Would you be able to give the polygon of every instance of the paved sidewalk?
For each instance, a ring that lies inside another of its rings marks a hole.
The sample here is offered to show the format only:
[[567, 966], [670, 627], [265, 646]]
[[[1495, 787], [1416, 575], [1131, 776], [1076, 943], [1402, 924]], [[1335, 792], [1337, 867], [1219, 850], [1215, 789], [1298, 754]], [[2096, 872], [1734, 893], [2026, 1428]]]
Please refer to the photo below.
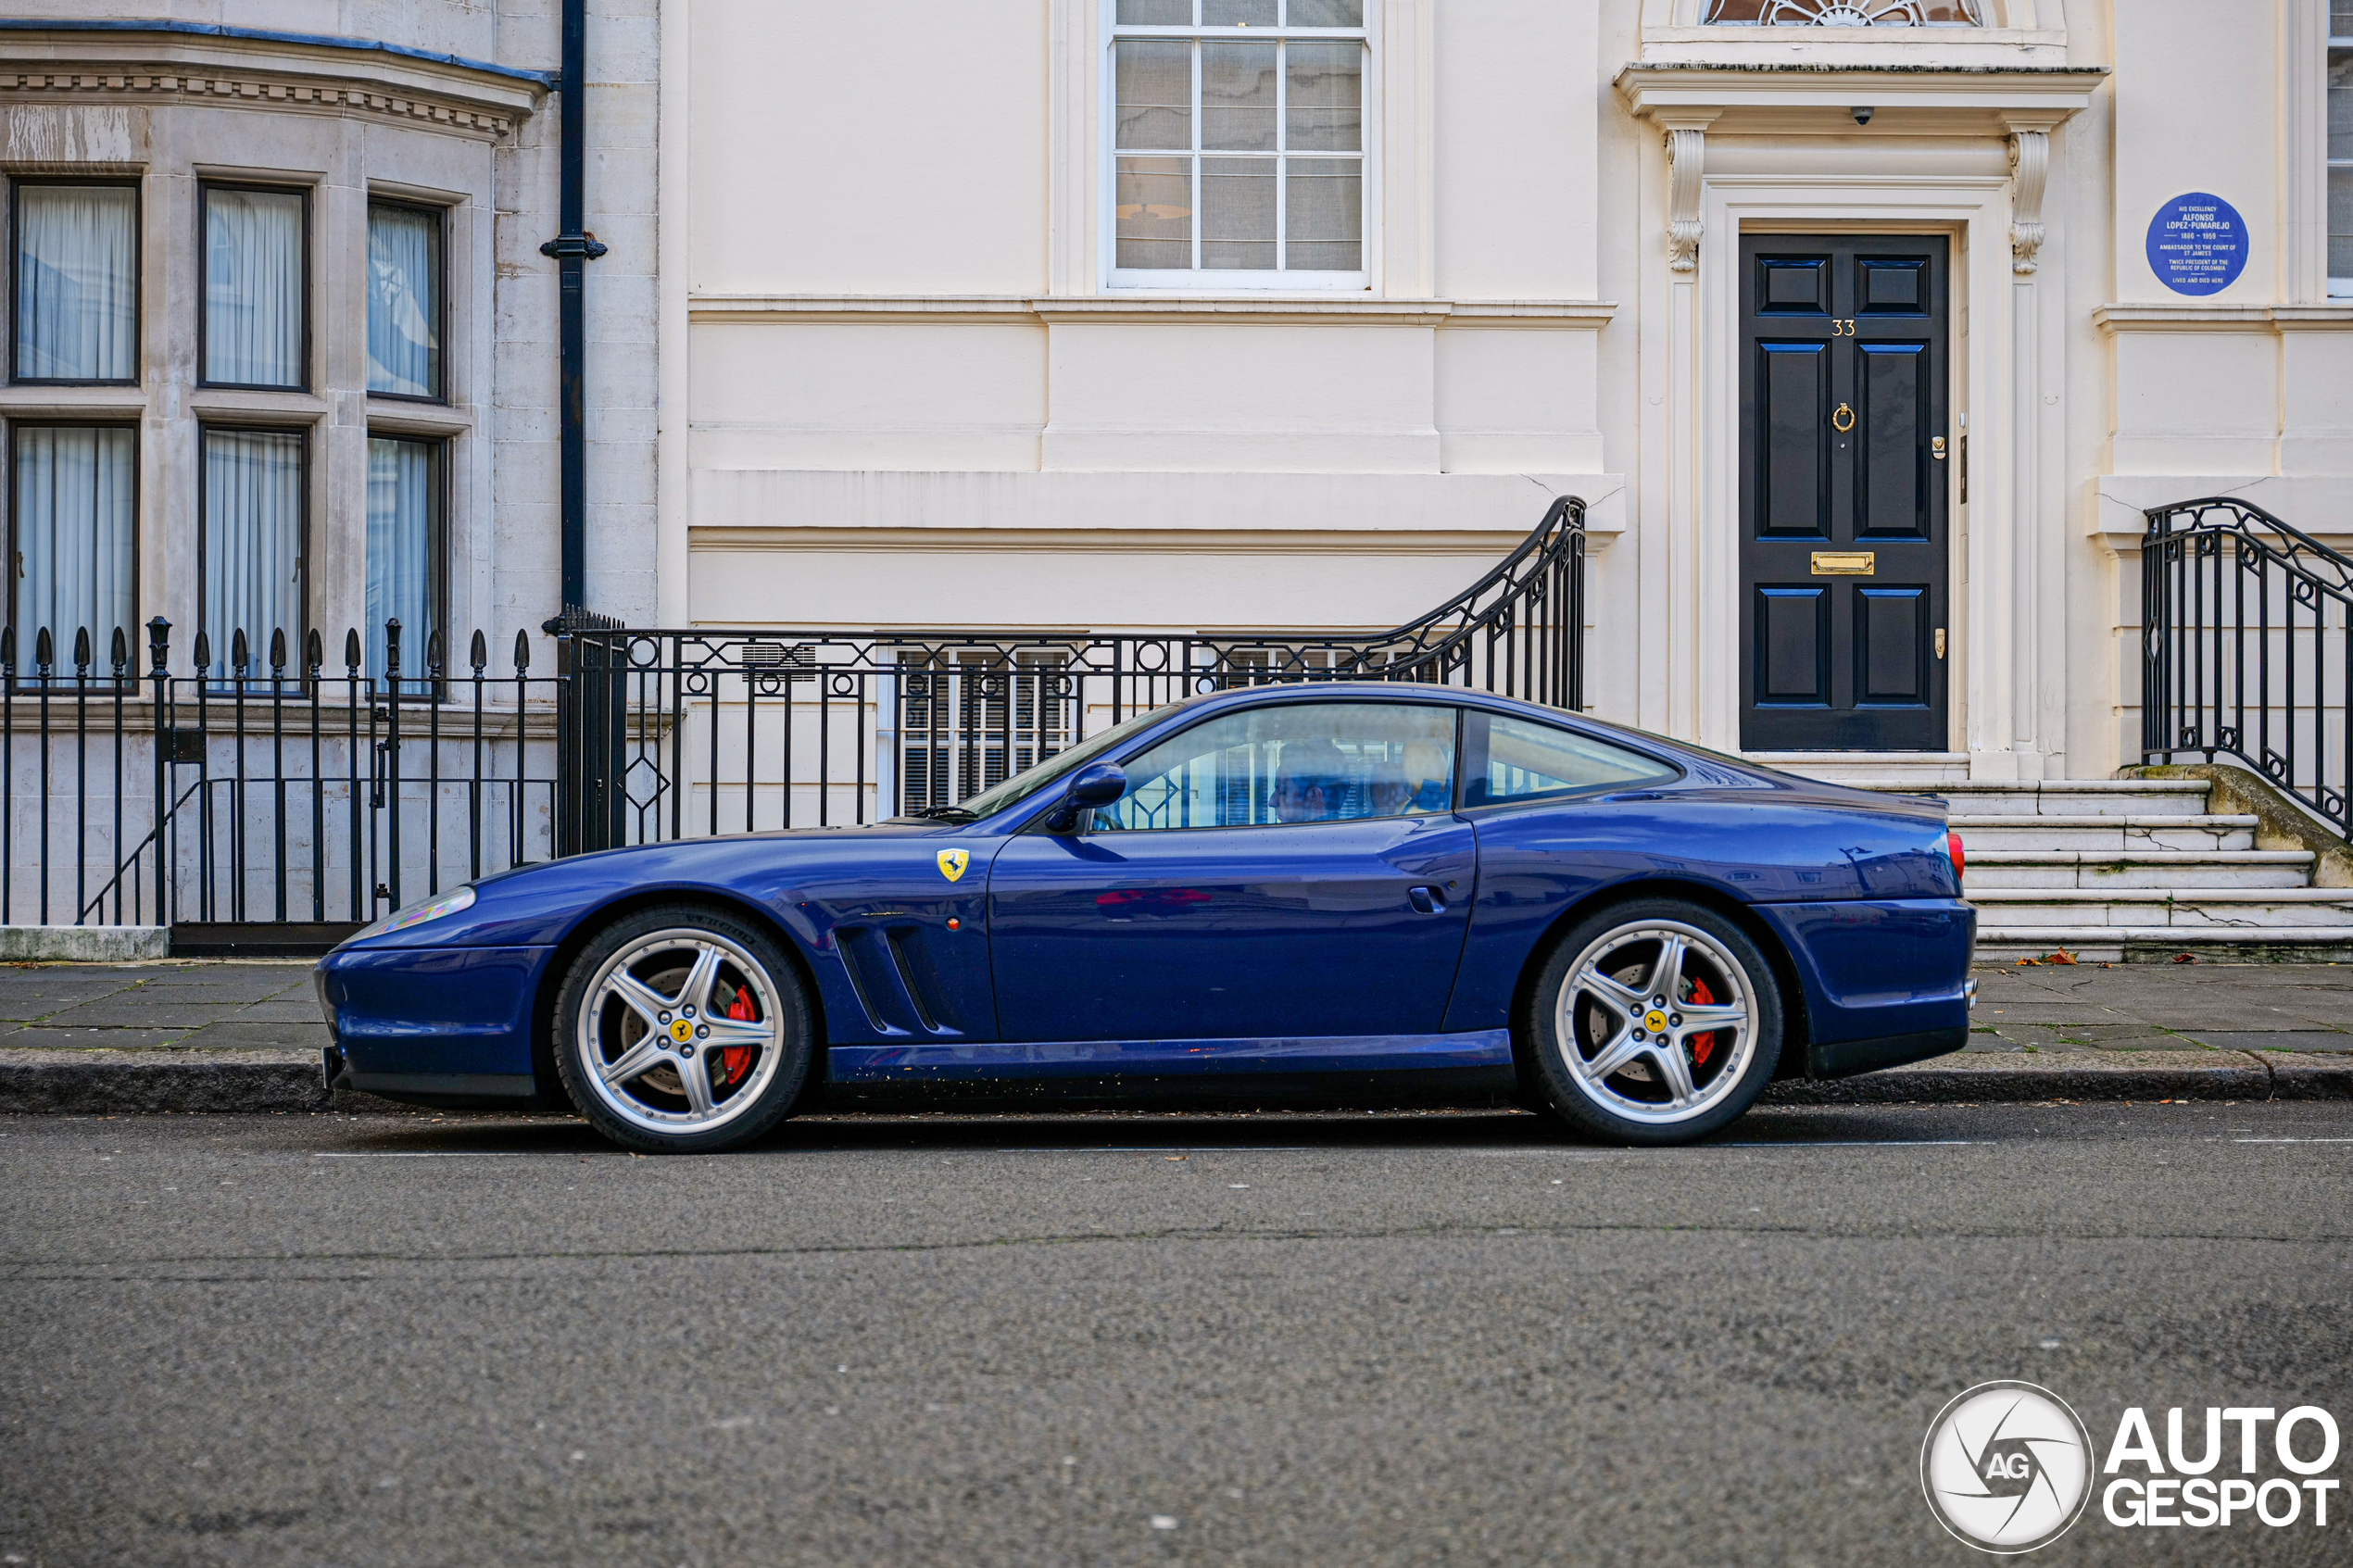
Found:
[[2043, 965], [1982, 968], [1969, 1050], [2039, 1054], [2095, 1050], [2131, 1052], [2196, 1049], [2306, 1052], [2353, 1052], [2353, 964]]
[[[1783, 1103], [2077, 1099], [2353, 1098], [2353, 965], [2189, 964], [1984, 966], [1969, 1047], [1935, 1061], [1824, 1085], [1779, 1084], [1769, 1097]], [[117, 964], [0, 965], [0, 1111], [309, 1110], [329, 1108], [319, 1065], [327, 1038], [306, 961], [188, 960]]]

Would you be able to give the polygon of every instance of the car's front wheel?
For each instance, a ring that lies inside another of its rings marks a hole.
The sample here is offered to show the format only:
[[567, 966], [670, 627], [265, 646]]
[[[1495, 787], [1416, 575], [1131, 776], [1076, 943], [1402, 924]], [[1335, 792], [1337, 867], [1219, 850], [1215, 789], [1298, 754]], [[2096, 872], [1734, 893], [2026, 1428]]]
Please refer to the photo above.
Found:
[[572, 963], [559, 997], [555, 1017], [557, 1062], [566, 1090], [582, 1114], [614, 1142], [649, 1152], [711, 1152], [741, 1145], [767, 1131], [786, 1115], [801, 1090], [812, 1056], [810, 1010], [794, 970], [772, 939], [747, 922], [715, 909], [684, 904], [644, 909], [622, 918], [598, 933]]
[[1753, 939], [1733, 922], [1704, 906], [1673, 899], [1645, 899], [1600, 910], [1567, 931], [1553, 947], [1537, 978], [1522, 1026], [1544, 1097], [1563, 1119], [1594, 1135], [1618, 1142], [1658, 1146], [1691, 1141], [1728, 1124], [1747, 1110], [1773, 1076], [1782, 1043], [1783, 1008], [1771, 967]]

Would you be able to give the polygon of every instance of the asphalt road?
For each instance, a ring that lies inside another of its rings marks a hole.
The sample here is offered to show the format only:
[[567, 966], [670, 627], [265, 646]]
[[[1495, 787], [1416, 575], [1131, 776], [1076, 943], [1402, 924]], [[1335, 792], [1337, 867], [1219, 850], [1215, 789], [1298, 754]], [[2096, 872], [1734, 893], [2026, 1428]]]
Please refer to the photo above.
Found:
[[[1702, 1149], [1624, 1152], [1580, 1145], [1525, 1115], [802, 1121], [744, 1156], [687, 1160], [619, 1156], [572, 1122], [324, 1116], [0, 1119], [0, 1562], [167, 1564], [1984, 1563], [1931, 1521], [1917, 1476], [1926, 1424], [1954, 1393], [1988, 1378], [2029, 1378], [2070, 1400], [2104, 1449], [2124, 1407], [2208, 1406], [2321, 1404], [2353, 1429], [2353, 1102], [1768, 1110]], [[2341, 1493], [2328, 1527], [2120, 1530], [2091, 1512], [2033, 1562], [2344, 1562], [2353, 1503]]]

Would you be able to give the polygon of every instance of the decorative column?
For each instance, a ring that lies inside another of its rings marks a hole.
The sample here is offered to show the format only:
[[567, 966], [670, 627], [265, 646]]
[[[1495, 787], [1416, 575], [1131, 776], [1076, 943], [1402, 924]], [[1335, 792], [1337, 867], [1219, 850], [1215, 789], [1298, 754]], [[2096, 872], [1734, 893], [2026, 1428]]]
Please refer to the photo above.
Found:
[[1998, 726], [1971, 724], [1971, 731], [2011, 755], [1973, 763], [1971, 771], [1987, 771], [2020, 778], [2044, 777], [2049, 758], [2066, 749], [2063, 705], [2067, 563], [2063, 545], [2064, 499], [2057, 492], [2058, 469], [2043, 458], [2062, 449], [2062, 412], [2056, 389], [2065, 383], [2059, 345], [2045, 341], [2038, 282], [2039, 257], [2045, 240], [2044, 207], [2050, 164], [2050, 132], [2058, 118], [2044, 112], [2005, 116], [2012, 180], [2010, 232], [2013, 277], [2010, 314], [2009, 476], [2007, 523], [1994, 541], [1998, 567], [1992, 579], [2007, 588], [1994, 619], [2006, 621], [1997, 644], [2007, 676], [1990, 705]]
[[1701, 498], [1705, 488], [1699, 450], [1700, 341], [1699, 248], [1705, 226], [1701, 216], [1706, 132], [1721, 110], [1679, 107], [1656, 114], [1667, 162], [1666, 309], [1657, 318], [1664, 342], [1644, 418], [1657, 426], [1643, 508], [1650, 520], [1642, 536], [1642, 658], [1658, 677], [1647, 720], [1676, 735], [1700, 736], [1705, 612], [1702, 585], [1704, 548]]

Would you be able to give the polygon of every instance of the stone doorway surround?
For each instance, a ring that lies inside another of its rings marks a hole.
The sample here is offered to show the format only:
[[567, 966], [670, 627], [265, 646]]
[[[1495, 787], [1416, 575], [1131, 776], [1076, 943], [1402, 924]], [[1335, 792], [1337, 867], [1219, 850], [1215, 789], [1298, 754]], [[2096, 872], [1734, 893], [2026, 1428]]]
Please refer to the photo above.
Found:
[[2043, 208], [2053, 132], [2090, 103], [2106, 69], [1925, 63], [1874, 66], [1764, 60], [1628, 65], [1615, 83], [1628, 111], [1657, 129], [1642, 182], [1640, 520], [1631, 539], [1641, 557], [1640, 722], [1730, 750], [1738, 746], [1738, 235], [1771, 232], [1945, 232], [1954, 238], [1953, 431], [1968, 417], [1970, 503], [1951, 508], [1954, 548], [1953, 746], [1976, 779], [2039, 779], [2067, 746], [2057, 694], [2064, 684], [2063, 533], [2050, 523], [2064, 512], [2057, 408], [2045, 397], [2062, 384], [2062, 348], [2037, 280], [2048, 234], [2065, 227]]

